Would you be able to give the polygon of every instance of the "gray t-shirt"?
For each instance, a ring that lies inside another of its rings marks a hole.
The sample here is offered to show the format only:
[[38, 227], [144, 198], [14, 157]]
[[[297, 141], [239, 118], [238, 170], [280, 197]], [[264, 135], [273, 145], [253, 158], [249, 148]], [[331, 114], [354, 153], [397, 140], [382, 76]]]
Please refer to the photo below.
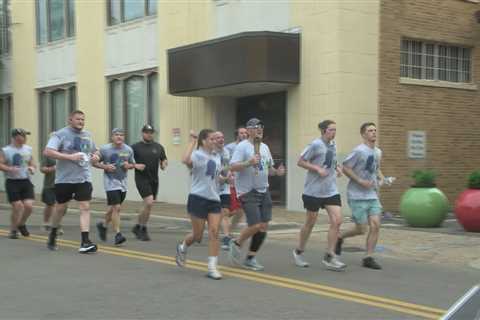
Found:
[[104, 185], [105, 191], [121, 190], [123, 192], [127, 192], [127, 174], [128, 170], [123, 169], [123, 164], [126, 162], [131, 163], [135, 163], [133, 152], [132, 148], [124, 143], [121, 147], [115, 147], [111, 142], [110, 144], [104, 145], [100, 148], [100, 160], [105, 164], [113, 164], [117, 167], [115, 172], [108, 172], [104, 171]]
[[[267, 191], [269, 185], [268, 178], [269, 168], [274, 165], [270, 151], [267, 145], [261, 142], [260, 149], [260, 155], [261, 159], [259, 164], [256, 166], [251, 166], [237, 172], [235, 179], [235, 187], [238, 195], [241, 195], [254, 189], [259, 192], [263, 193]], [[247, 161], [254, 157], [254, 145], [248, 140], [244, 140], [237, 145], [231, 159], [230, 164]]]
[[218, 178], [221, 168], [221, 162], [220, 155], [216, 153], [207, 153], [201, 148], [194, 151], [191, 156], [192, 164], [192, 181], [190, 193], [206, 199], [219, 202], [220, 200], [218, 189]]
[[360, 144], [347, 156], [343, 162], [343, 165], [352, 169], [353, 171], [359, 178], [370, 181], [374, 181], [374, 187], [370, 188], [365, 188], [350, 178], [347, 188], [347, 197], [351, 200], [363, 200], [378, 199], [377, 188], [377, 176], [380, 165], [381, 157], [381, 150], [376, 147], [372, 148], [364, 144]]
[[320, 138], [314, 140], [305, 148], [301, 154], [302, 159], [327, 170], [329, 175], [322, 177], [316, 172], [307, 169], [307, 171], [303, 194], [313, 197], [322, 198], [327, 198], [338, 194], [338, 191], [336, 183], [336, 168], [337, 164], [336, 155], [336, 146], [334, 142], [328, 144]]
[[2, 148], [2, 153], [8, 166], [14, 166], [19, 169], [16, 173], [8, 172], [4, 172], [5, 178], [15, 180], [26, 179], [30, 179], [30, 174], [28, 170], [28, 165], [32, 158], [32, 148], [27, 145], [22, 145], [22, 147], [18, 148], [15, 145], [11, 144]]
[[[223, 177], [227, 176], [229, 168], [230, 159], [231, 157], [229, 152], [225, 147], [220, 151], [217, 153], [220, 155], [221, 161], [221, 165], [220, 172]], [[219, 179], [218, 184], [218, 190], [220, 195], [229, 195], [230, 193], [230, 186], [228, 182], [229, 181], [222, 182], [221, 183]]]
[[[84, 153], [87, 158], [90, 153], [96, 152], [96, 148], [90, 133], [86, 131], [78, 131], [70, 127], [65, 127], [52, 134], [47, 144], [46, 148], [50, 148], [62, 153], [69, 154], [80, 152]], [[55, 183], [76, 183], [91, 182], [91, 175], [88, 157], [85, 161], [57, 160]]]
[[237, 145], [237, 142], [235, 141], [233, 142], [232, 142], [224, 146], [225, 149], [227, 149], [230, 155], [233, 155], [235, 149]]

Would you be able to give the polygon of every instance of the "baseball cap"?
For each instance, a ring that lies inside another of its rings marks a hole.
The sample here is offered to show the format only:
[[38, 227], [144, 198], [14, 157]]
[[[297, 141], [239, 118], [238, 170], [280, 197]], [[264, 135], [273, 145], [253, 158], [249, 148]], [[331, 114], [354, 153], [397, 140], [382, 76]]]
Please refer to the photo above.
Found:
[[125, 130], [122, 128], [114, 128], [111, 133], [113, 135], [118, 133], [119, 134], [125, 134]]
[[153, 132], [155, 131], [154, 127], [148, 124], [145, 124], [142, 128], [142, 132], [146, 132], [150, 131]]
[[18, 135], [21, 135], [25, 137], [26, 135], [30, 135], [30, 132], [25, 130], [26, 129], [20, 128], [13, 128], [11, 131], [11, 136], [14, 137]]
[[252, 118], [246, 122], [246, 128], [254, 128], [258, 126], [262, 126], [263, 128], [263, 122], [260, 120], [256, 118]]

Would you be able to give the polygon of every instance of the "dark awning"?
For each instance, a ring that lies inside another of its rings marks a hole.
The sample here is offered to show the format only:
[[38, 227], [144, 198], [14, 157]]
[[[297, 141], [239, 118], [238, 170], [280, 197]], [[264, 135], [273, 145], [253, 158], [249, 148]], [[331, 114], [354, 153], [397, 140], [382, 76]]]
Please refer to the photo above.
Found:
[[300, 34], [273, 32], [245, 32], [229, 36], [175, 48], [168, 50], [169, 93], [178, 96], [244, 96], [284, 90], [289, 86], [299, 83]]

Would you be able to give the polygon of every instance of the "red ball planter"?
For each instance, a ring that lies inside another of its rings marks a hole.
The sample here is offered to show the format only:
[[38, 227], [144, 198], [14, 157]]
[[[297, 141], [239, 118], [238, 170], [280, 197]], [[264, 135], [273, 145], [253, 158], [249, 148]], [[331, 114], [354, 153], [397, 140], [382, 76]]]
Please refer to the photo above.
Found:
[[455, 213], [458, 221], [463, 227], [466, 231], [475, 232], [480, 232], [480, 189], [467, 189], [459, 195], [456, 201], [455, 208]]

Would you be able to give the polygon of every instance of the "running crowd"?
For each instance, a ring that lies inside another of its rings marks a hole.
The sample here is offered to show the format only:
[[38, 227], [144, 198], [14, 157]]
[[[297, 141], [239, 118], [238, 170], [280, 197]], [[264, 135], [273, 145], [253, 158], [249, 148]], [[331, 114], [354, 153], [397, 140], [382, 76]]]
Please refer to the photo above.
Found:
[[[208, 277], [215, 280], [223, 278], [218, 269], [219, 248], [226, 250], [232, 263], [258, 272], [265, 268], [255, 258], [267, 236], [268, 225], [272, 218], [272, 202], [269, 190], [268, 176], [285, 176], [286, 169], [283, 164], [275, 165], [268, 146], [263, 141], [264, 122], [254, 117], [235, 131], [236, 141], [226, 145], [222, 132], [204, 129], [197, 133], [191, 130], [189, 145], [181, 160], [191, 171], [191, 186], [187, 202], [187, 210], [191, 218], [192, 231], [179, 242], [176, 249], [177, 266], [186, 266], [188, 248], [196, 242], [201, 243], [206, 223], [208, 232]], [[90, 133], [84, 129], [85, 114], [77, 109], [68, 116], [68, 126], [51, 134], [43, 152], [40, 171], [45, 175], [41, 201], [45, 204], [43, 229], [49, 233], [47, 244], [48, 249], [57, 251], [57, 237], [63, 233], [61, 222], [72, 199], [77, 200], [80, 212], [81, 253], [97, 252], [97, 245], [90, 240], [90, 202], [92, 198], [91, 166], [104, 171], [104, 184], [108, 208], [102, 220], [96, 224], [97, 236], [106, 242], [109, 223], [114, 233], [114, 245], [121, 245], [127, 240], [120, 230], [120, 210], [127, 193], [127, 171], [133, 169], [135, 173], [135, 184], [143, 200], [143, 206], [132, 232], [139, 241], [150, 241], [147, 226], [152, 206], [157, 196], [159, 168], [165, 170], [168, 164], [165, 148], [154, 140], [155, 129], [147, 123], [142, 129], [142, 140], [129, 147], [125, 142], [125, 130], [117, 127], [111, 131], [111, 142], [97, 149]], [[299, 234], [298, 246], [292, 252], [296, 267], [309, 267], [305, 257], [306, 246], [320, 209], [326, 209], [330, 224], [327, 236], [327, 247], [322, 262], [329, 270], [344, 271], [347, 265], [339, 260], [345, 238], [367, 233], [366, 254], [362, 261], [363, 267], [379, 270], [382, 266], [372, 257], [379, 235], [381, 207], [378, 196], [378, 187], [384, 183], [384, 177], [380, 169], [381, 151], [376, 145], [376, 124], [369, 122], [361, 125], [360, 134], [363, 141], [345, 158], [342, 164], [337, 164], [335, 139], [336, 123], [329, 119], [319, 123], [320, 136], [307, 145], [299, 157], [297, 165], [307, 171], [302, 198], [307, 216]], [[4, 172], [7, 198], [12, 208], [9, 238], [28, 237], [27, 221], [32, 212], [34, 189], [31, 178], [36, 169], [31, 147], [26, 145], [28, 130], [16, 128], [11, 131], [11, 143], [0, 150], [0, 170]], [[341, 231], [342, 218], [341, 209], [342, 203], [336, 179], [344, 174], [348, 177], [347, 198], [355, 225], [351, 230]], [[244, 214], [247, 225], [235, 239], [230, 232]], [[242, 257], [242, 247], [250, 239], [246, 256]], [[220, 228], [224, 237], [220, 240]]]

